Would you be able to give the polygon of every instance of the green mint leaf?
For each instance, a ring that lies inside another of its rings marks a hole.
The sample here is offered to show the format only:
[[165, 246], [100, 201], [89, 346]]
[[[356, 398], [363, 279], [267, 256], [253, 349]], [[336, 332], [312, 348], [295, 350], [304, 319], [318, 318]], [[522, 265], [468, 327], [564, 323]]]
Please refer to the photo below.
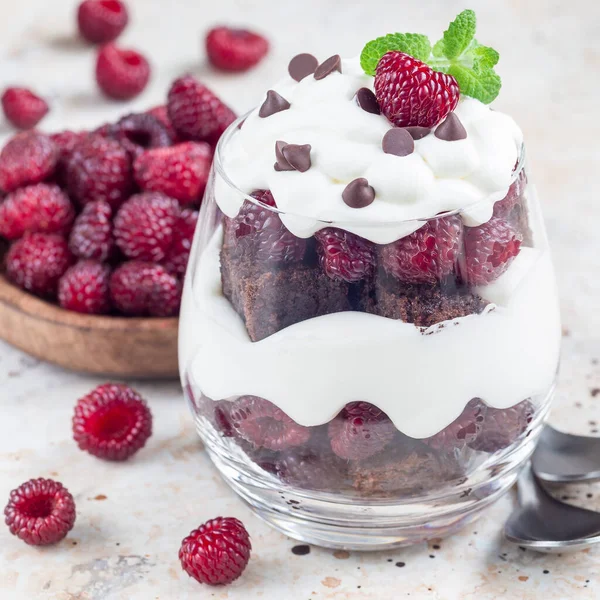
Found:
[[461, 93], [479, 100], [485, 104], [489, 104], [498, 96], [501, 86], [501, 79], [492, 68], [485, 69], [480, 71], [458, 64], [453, 64], [445, 71], [456, 79], [459, 85]]
[[433, 46], [432, 53], [433, 57], [438, 58], [443, 58], [445, 55], [445, 46], [444, 41], [445, 40], [441, 39]]
[[492, 48], [486, 46], [476, 45], [471, 51], [473, 62], [473, 68], [476, 70], [482, 71], [493, 68], [499, 61], [499, 55], [497, 51]]
[[469, 46], [474, 38], [476, 27], [476, 17], [474, 11], [470, 10], [465, 10], [459, 14], [455, 20], [450, 24], [448, 30], [444, 31], [443, 40], [444, 56], [451, 60], [459, 57]]
[[378, 38], [367, 43], [361, 54], [360, 59], [361, 66], [367, 75], [375, 75], [376, 68], [379, 61], [387, 52], [393, 51], [397, 51], [405, 53], [419, 60], [426, 62], [430, 58], [431, 52], [431, 45], [429, 40], [426, 35], [408, 33], [404, 34], [400, 33], [395, 33]]

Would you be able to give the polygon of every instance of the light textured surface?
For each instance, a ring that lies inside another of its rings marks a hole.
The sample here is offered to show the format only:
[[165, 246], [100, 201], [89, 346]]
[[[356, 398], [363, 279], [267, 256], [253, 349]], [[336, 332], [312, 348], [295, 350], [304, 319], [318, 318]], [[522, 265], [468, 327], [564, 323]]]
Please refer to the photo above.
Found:
[[[8, 491], [30, 477], [57, 477], [74, 493], [79, 511], [77, 525], [64, 543], [41, 551], [25, 546], [0, 525], [0, 598], [56, 600], [228, 598], [232, 600], [429, 598], [455, 600], [597, 598], [600, 594], [600, 549], [574, 555], [546, 556], [522, 551], [501, 541], [501, 527], [515, 501], [512, 494], [501, 500], [477, 523], [451, 539], [391, 553], [346, 555], [313, 548], [307, 557], [291, 554], [294, 543], [257, 521], [218, 478], [198, 442], [177, 384], [141, 384], [136, 386], [151, 402], [156, 424], [154, 437], [133, 462], [121, 465], [104, 464], [78, 451], [70, 437], [70, 416], [75, 400], [101, 381], [65, 372], [38, 362], [0, 343], [0, 504], [4, 504]], [[306, 0], [302, 2], [251, 0], [190, 1], [130, 0], [133, 20], [122, 41], [147, 51], [155, 66], [153, 83], [144, 95], [124, 107], [100, 98], [93, 83], [93, 52], [73, 38], [73, 0], [0, 0], [0, 87], [10, 83], [29, 84], [53, 99], [53, 114], [44, 121], [44, 129], [90, 127], [124, 113], [162, 102], [171, 78], [188, 70], [204, 78], [240, 112], [252, 106], [270, 80], [277, 79], [293, 53], [310, 50], [318, 56], [358, 54], [365, 40], [392, 30], [423, 31], [435, 36], [464, 5], [454, 0], [403, 1]], [[552, 422], [569, 432], [596, 433], [596, 421], [600, 422], [600, 393], [594, 398], [591, 391], [600, 387], [600, 278], [599, 196], [600, 124], [596, 115], [600, 94], [600, 8], [593, 0], [497, 0], [472, 0], [480, 21], [478, 39], [501, 50], [500, 70], [505, 85], [497, 106], [513, 115], [524, 128], [535, 178], [542, 198], [558, 274], [565, 331], [562, 372]], [[179, 542], [193, 527], [218, 514], [238, 516], [248, 524], [255, 550], [249, 568], [241, 580], [227, 589], [200, 588], [180, 571], [177, 556]], [[271, 33], [273, 54], [252, 73], [240, 76], [216, 76], [203, 64], [200, 33], [215, 22], [250, 24]], [[560, 491], [576, 501], [600, 509], [600, 486]], [[0, 136], [8, 135], [10, 129], [0, 122]]]

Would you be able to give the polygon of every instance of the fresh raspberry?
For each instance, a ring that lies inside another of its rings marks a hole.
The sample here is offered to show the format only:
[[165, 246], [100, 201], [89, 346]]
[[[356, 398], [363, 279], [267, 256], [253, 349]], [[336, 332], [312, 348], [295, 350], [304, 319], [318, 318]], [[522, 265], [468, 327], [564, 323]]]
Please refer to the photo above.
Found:
[[168, 114], [177, 134], [183, 139], [195, 141], [206, 141], [214, 145], [225, 130], [236, 118], [234, 112], [207, 88], [193, 77], [189, 75], [178, 79], [173, 83], [168, 94]]
[[517, 178], [510, 187], [506, 197], [494, 204], [493, 215], [495, 217], [509, 218], [513, 210], [520, 202], [527, 183], [526, 173], [523, 169]]
[[15, 190], [0, 203], [0, 236], [13, 240], [23, 236], [27, 232], [68, 233], [75, 217], [75, 211], [68, 197], [58, 186], [40, 183]]
[[485, 416], [481, 430], [475, 440], [469, 443], [469, 447], [474, 450], [492, 453], [506, 448], [518, 439], [526, 430], [533, 418], [535, 410], [530, 401], [526, 400], [514, 406], [506, 409], [486, 408]]
[[30, 545], [37, 546], [45, 546], [54, 544], [65, 538], [69, 531], [73, 528], [76, 518], [76, 509], [73, 497], [61, 483], [48, 479], [39, 478], [29, 480], [10, 492], [8, 505], [4, 508], [5, 521], [11, 533]]
[[[253, 260], [269, 263], [293, 263], [302, 261], [306, 250], [306, 240], [296, 237], [285, 227], [277, 213], [262, 206], [249, 201], [245, 201], [237, 216], [232, 220], [232, 227], [229, 233], [232, 237], [232, 242], [235, 246], [239, 254], [248, 256]], [[257, 190], [250, 195], [263, 204], [276, 208], [275, 202], [270, 191], [266, 190]]]
[[374, 85], [375, 93], [383, 114], [395, 125], [399, 127], [418, 126], [432, 128], [445, 119], [457, 106], [460, 93], [457, 81], [450, 75], [435, 71], [426, 64], [404, 53], [393, 51], [384, 55], [377, 65]]
[[96, 80], [100, 88], [106, 96], [119, 100], [129, 100], [141, 93], [145, 88], [150, 78], [150, 65], [144, 56], [138, 52], [133, 50], [120, 48], [111, 43], [101, 47], [98, 53], [96, 65]]
[[196, 210], [184, 209], [179, 217], [174, 230], [173, 242], [168, 252], [163, 264], [168, 271], [173, 274], [181, 277], [185, 274], [188, 262], [196, 226], [199, 214]]
[[114, 271], [110, 280], [110, 290], [112, 303], [118, 310], [127, 315], [136, 316], [170, 317], [178, 315], [181, 299], [181, 285], [176, 277], [168, 272], [163, 266], [152, 263], [130, 261], [123, 264]]
[[252, 547], [248, 533], [244, 526], [238, 519], [218, 517], [208, 521], [192, 532], [183, 540], [179, 552], [179, 558], [184, 571], [199, 582], [211, 585], [226, 585], [237, 579], [244, 571], [249, 560]]
[[79, 6], [77, 16], [77, 20], [80, 34], [88, 41], [92, 43], [104, 43], [112, 41], [118, 37], [126, 27], [129, 18], [126, 6], [119, 0], [84, 0]]
[[134, 390], [126, 385], [108, 383], [99, 386], [78, 401], [75, 408], [72, 424], [74, 438], [80, 449], [102, 459], [114, 461], [125, 461], [144, 446], [152, 433], [152, 414], [145, 400]]
[[25, 236], [12, 244], [6, 256], [6, 274], [9, 280], [21, 288], [43, 297], [52, 298], [56, 296], [59, 280], [74, 261], [73, 257], [64, 238], [57, 234], [33, 233]]
[[360, 281], [366, 278], [374, 271], [375, 261], [375, 251], [372, 243], [356, 235], [341, 229], [331, 228], [326, 228], [316, 232], [317, 248], [321, 267], [331, 279], [344, 281], [352, 283]]
[[70, 155], [78, 143], [87, 137], [89, 133], [85, 131], [78, 132], [74, 132], [70, 130], [64, 130], [64, 131], [56, 133], [50, 135], [50, 137], [58, 149], [59, 153], [61, 159], [67, 159]]
[[110, 135], [129, 151], [133, 159], [144, 151], [149, 149], [170, 146], [173, 141], [167, 128], [162, 124], [160, 120], [151, 114], [143, 113], [134, 113], [121, 118], [111, 130]]
[[465, 251], [464, 265], [461, 265], [464, 277], [470, 285], [485, 285], [495, 280], [504, 273], [514, 258], [519, 254], [522, 241], [522, 235], [518, 233], [512, 224], [508, 221], [498, 217], [492, 217], [488, 222], [476, 227], [465, 227], [464, 243]]
[[328, 432], [332, 449], [338, 457], [349, 460], [363, 460], [380, 452], [394, 437], [396, 429], [387, 415], [375, 406], [366, 402], [353, 402], [346, 405], [342, 411], [329, 423]]
[[59, 281], [58, 298], [60, 306], [67, 310], [88, 314], [105, 314], [109, 312], [110, 308], [109, 286], [110, 268], [104, 264], [91, 260], [84, 260], [69, 268]]
[[305, 444], [310, 436], [310, 429], [296, 423], [285, 413], [270, 402], [255, 396], [242, 396], [235, 402], [230, 412], [230, 417], [234, 427], [240, 436], [258, 447], [262, 447], [272, 450], [281, 450]]
[[69, 248], [74, 255], [83, 259], [94, 259], [100, 261], [107, 261], [114, 253], [115, 245], [112, 230], [112, 210], [109, 204], [103, 201], [95, 201], [85, 205], [81, 213], [76, 219], [69, 238]]
[[382, 264], [387, 271], [401, 281], [409, 283], [434, 283], [452, 272], [459, 256], [462, 231], [462, 222], [458, 215], [440, 218], [433, 218], [415, 232], [390, 244], [383, 246], [381, 252]]
[[1, 102], [6, 118], [16, 127], [22, 129], [30, 129], [36, 126], [49, 111], [49, 107], [45, 100], [35, 94], [26, 88], [13, 87], [6, 89], [2, 96]]
[[260, 35], [244, 29], [235, 29], [227, 27], [217, 27], [210, 30], [206, 37], [206, 49], [209, 60], [214, 67], [225, 71], [238, 72], [245, 71], [259, 63], [269, 50], [269, 42]]
[[53, 175], [59, 156], [58, 150], [53, 142], [47, 135], [34, 131], [28, 131], [16, 135], [5, 145], [0, 155], [0, 190], [7, 193], [23, 186], [40, 182]]
[[175, 229], [180, 212], [178, 201], [156, 192], [146, 192], [132, 196], [123, 204], [117, 213], [114, 222], [114, 235], [117, 244], [125, 256], [131, 259], [159, 262], [164, 259], [173, 242]]
[[168, 114], [168, 110], [166, 105], [158, 105], [148, 110], [147, 113], [153, 116], [159, 120], [164, 126], [167, 130], [170, 136], [174, 143], [180, 142], [171, 122]]
[[477, 399], [471, 399], [459, 417], [448, 426], [433, 436], [421, 440], [429, 446], [437, 450], [452, 451], [456, 448], [461, 449], [473, 442], [481, 431], [485, 417], [487, 407]]
[[129, 195], [133, 184], [132, 177], [131, 160], [128, 153], [117, 141], [105, 138], [96, 134], [87, 137], [76, 145], [67, 164], [66, 174], [69, 193], [71, 197], [83, 204], [99, 200], [107, 201], [113, 208], [117, 208]]
[[212, 159], [212, 148], [205, 142], [187, 142], [168, 148], [160, 148], [147, 151], [139, 155], [134, 164], [134, 174], [136, 182], [143, 190], [161, 192], [177, 200], [184, 205], [190, 204], [199, 205], [208, 180]]

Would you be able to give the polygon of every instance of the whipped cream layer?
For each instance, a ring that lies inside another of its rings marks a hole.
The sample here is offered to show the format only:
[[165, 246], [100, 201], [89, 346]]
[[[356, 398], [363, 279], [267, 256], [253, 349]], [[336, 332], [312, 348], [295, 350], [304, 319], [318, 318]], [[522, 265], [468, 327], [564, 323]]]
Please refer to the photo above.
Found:
[[[455, 112], [468, 133], [465, 140], [447, 141], [437, 138], [433, 132], [415, 143], [415, 151], [408, 156], [400, 157], [382, 152], [382, 140], [386, 132], [393, 127], [386, 117], [367, 112], [358, 105], [354, 97], [359, 88], [373, 89], [373, 78], [364, 74], [357, 59], [342, 61], [342, 73], [334, 72], [320, 81], [309, 75], [298, 83], [288, 76], [273, 88], [292, 105], [288, 109], [261, 119], [258, 108], [251, 112], [240, 129], [233, 132], [221, 149], [222, 166], [229, 179], [247, 195], [257, 189], [271, 189], [286, 228], [299, 237], [308, 237], [331, 223], [380, 244], [389, 243], [411, 233], [423, 225], [423, 221], [441, 212], [460, 209], [465, 223], [472, 226], [486, 222], [491, 216], [494, 202], [506, 196], [522, 145], [522, 132], [511, 117], [491, 109], [474, 98], [462, 97]], [[275, 144], [278, 139], [290, 144], [311, 144], [311, 165], [309, 171], [275, 171]], [[342, 193], [348, 182], [363, 176], [376, 191], [374, 203], [361, 209], [352, 208], [343, 202]], [[236, 216], [244, 198], [217, 174], [215, 195], [219, 208], [230, 217]]]
[[344, 312], [313, 318], [286, 328], [260, 342], [252, 343], [243, 321], [222, 294], [219, 259], [222, 232], [219, 228], [195, 265], [191, 263], [186, 280], [179, 342], [182, 375], [188, 377], [193, 387], [216, 401], [248, 394], [268, 399], [301, 425], [312, 426], [328, 422], [349, 402], [360, 400], [371, 402], [386, 412], [400, 431], [417, 439], [431, 436], [447, 426], [459, 416], [470, 399], [480, 397], [493, 407], [507, 408], [529, 397], [548, 393], [555, 377], [559, 357], [560, 327], [553, 270], [548, 250], [523, 248], [507, 272], [491, 285], [477, 290], [490, 304], [482, 314], [467, 316], [432, 327], [426, 335], [411, 324], [361, 312]]

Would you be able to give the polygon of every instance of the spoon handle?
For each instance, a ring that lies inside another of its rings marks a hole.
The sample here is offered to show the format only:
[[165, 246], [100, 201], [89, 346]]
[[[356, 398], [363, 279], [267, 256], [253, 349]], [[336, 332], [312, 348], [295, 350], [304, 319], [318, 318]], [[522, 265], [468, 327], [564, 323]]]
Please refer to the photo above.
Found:
[[518, 502], [520, 506], [524, 506], [538, 503], [540, 491], [539, 489], [539, 485], [535, 480], [532, 470], [531, 463], [529, 461], [523, 468], [518, 479]]

